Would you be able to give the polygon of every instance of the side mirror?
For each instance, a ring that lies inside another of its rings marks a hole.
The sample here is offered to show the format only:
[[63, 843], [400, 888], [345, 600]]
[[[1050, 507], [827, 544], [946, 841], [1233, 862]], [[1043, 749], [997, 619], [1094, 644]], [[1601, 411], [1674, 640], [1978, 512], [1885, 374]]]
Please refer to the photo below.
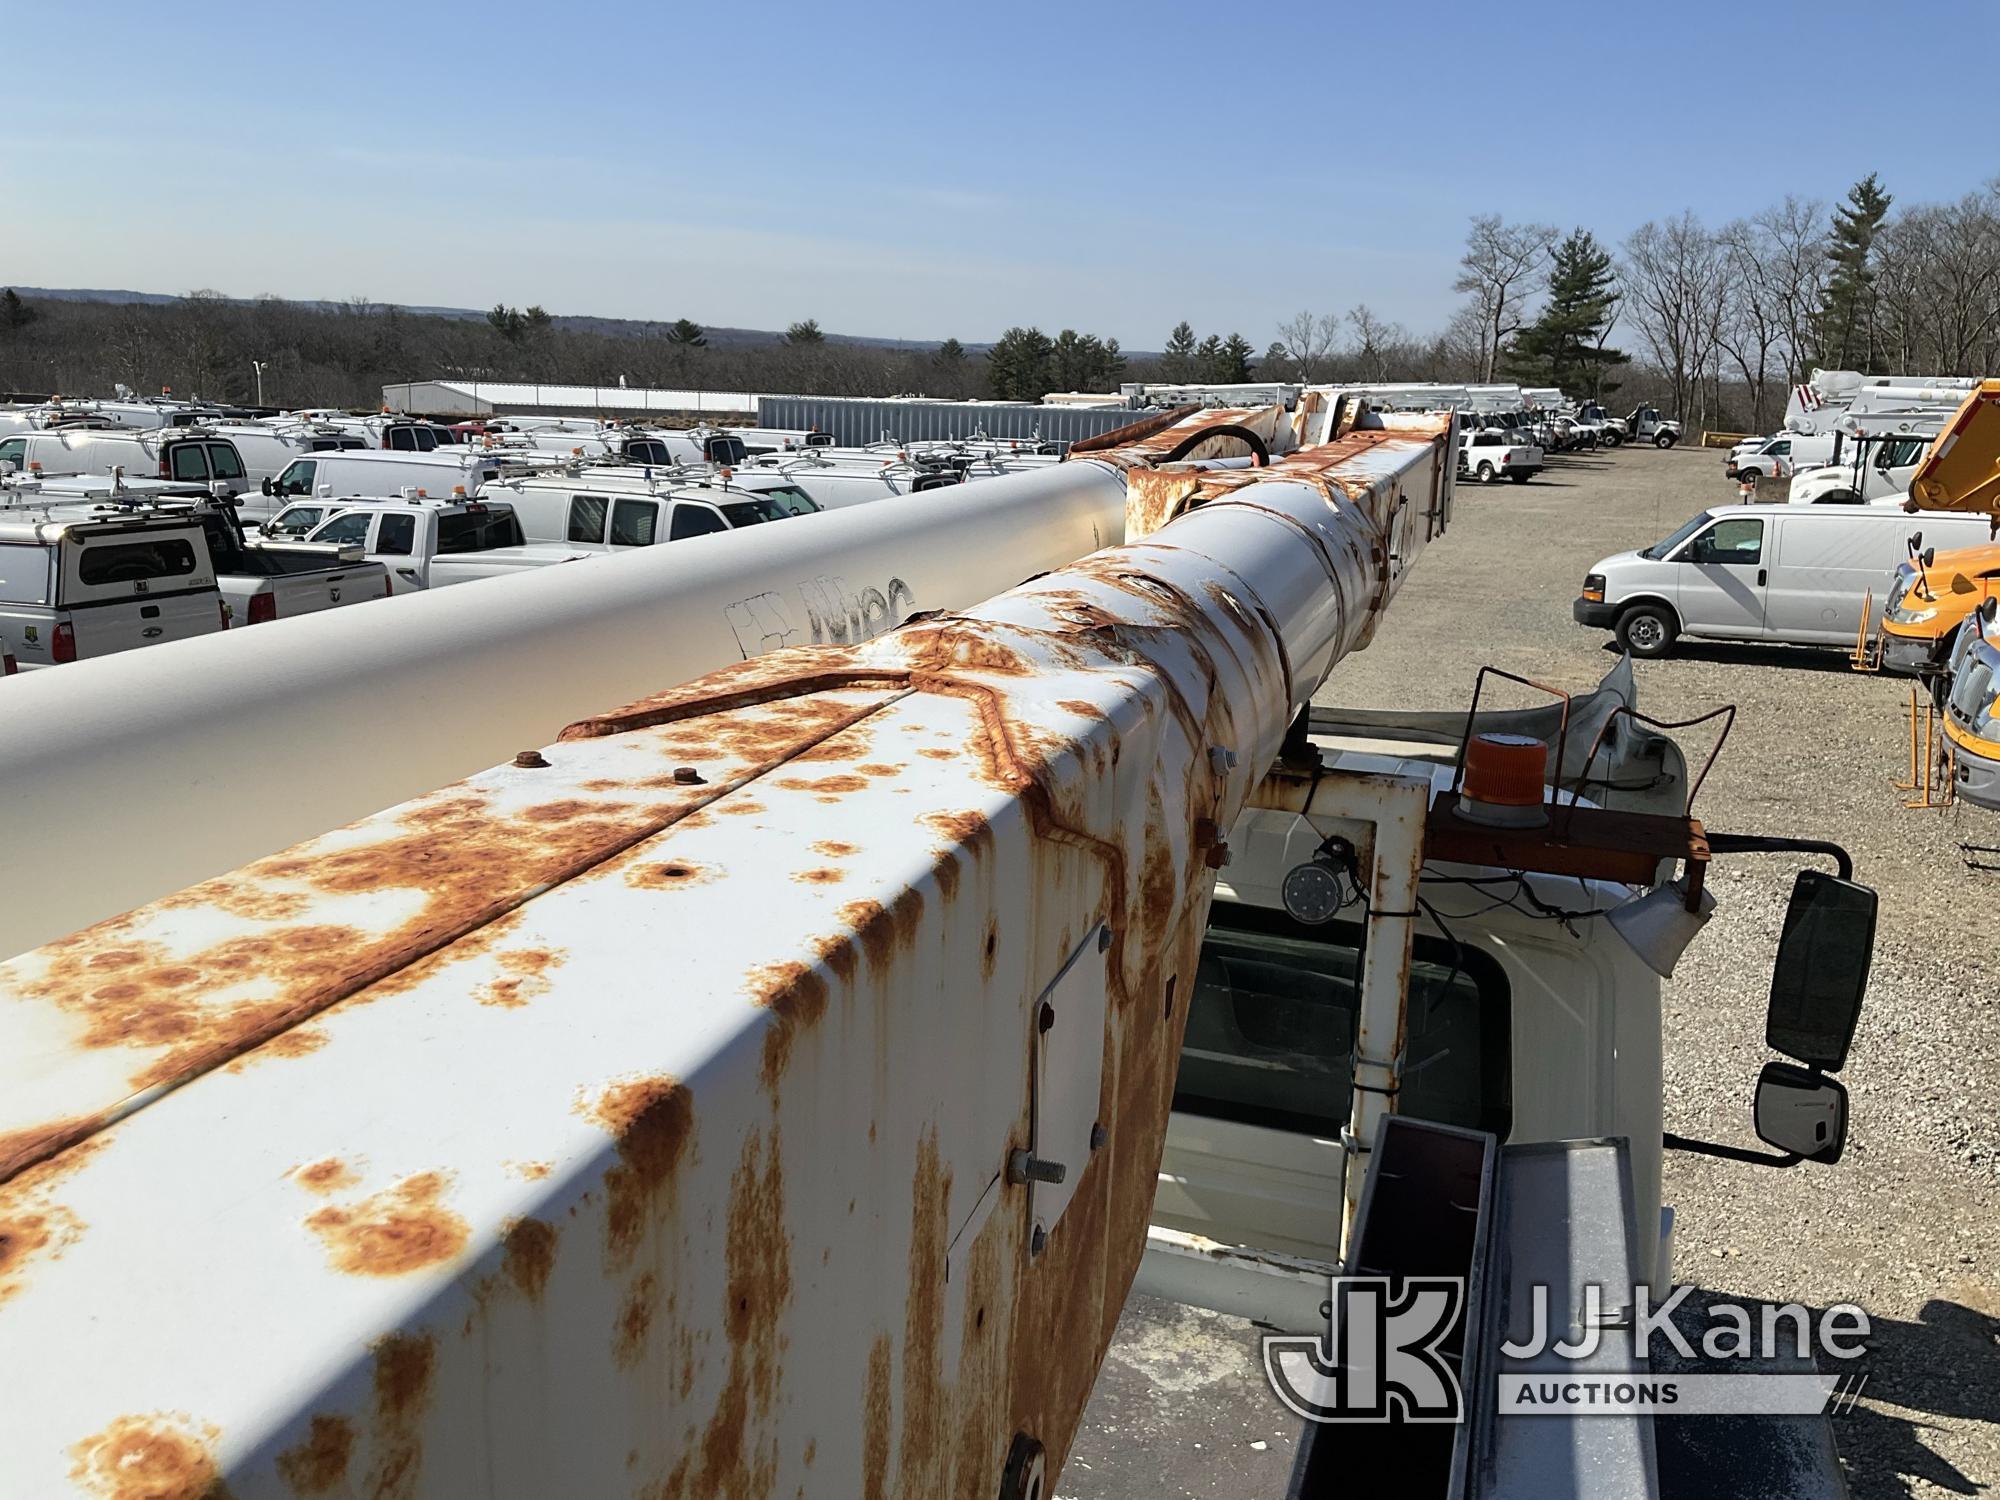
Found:
[[1955, 573], [1952, 578], [1950, 587], [1953, 594], [1968, 594], [1977, 592], [1977, 587], [1962, 573]]
[[266, 475], [260, 482], [261, 493], [268, 497], [275, 494], [274, 479]]
[[1754, 1108], [1755, 1131], [1761, 1140], [1788, 1153], [1827, 1165], [1838, 1161], [1844, 1148], [1848, 1098], [1845, 1088], [1835, 1079], [1784, 1063], [1773, 1062], [1766, 1065], [1758, 1080]]
[[1926, 570], [1935, 564], [1935, 546], [1925, 548], [1921, 556], [1921, 561]]
[[1872, 957], [1878, 902], [1873, 889], [1815, 870], [1804, 870], [1796, 878], [1774, 967], [1766, 1027], [1767, 1046], [1811, 1067], [1835, 1072], [1843, 1068], [1865, 993]]

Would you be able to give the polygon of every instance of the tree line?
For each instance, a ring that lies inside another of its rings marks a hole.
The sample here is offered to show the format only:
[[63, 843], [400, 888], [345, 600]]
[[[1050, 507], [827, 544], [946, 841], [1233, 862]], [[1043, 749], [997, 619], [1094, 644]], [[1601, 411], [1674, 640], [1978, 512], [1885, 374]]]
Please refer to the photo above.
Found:
[[240, 402], [256, 399], [258, 367], [267, 404], [374, 406], [383, 385], [416, 379], [767, 391], [1033, 400], [1050, 391], [1114, 391], [1121, 382], [1519, 381], [1622, 404], [1653, 400], [1693, 426], [1764, 431], [1778, 424], [1788, 388], [1817, 366], [1877, 373], [1983, 374], [2000, 371], [2000, 179], [1950, 203], [1897, 206], [1887, 186], [1869, 174], [1836, 206], [1790, 195], [1756, 214], [1709, 227], [1691, 210], [1649, 221], [1611, 245], [1590, 231], [1473, 215], [1453, 288], [1465, 299], [1439, 331], [1416, 335], [1361, 302], [1338, 314], [1302, 311], [1278, 324], [1261, 357], [1242, 332], [1200, 334], [1184, 319], [1168, 331], [1160, 355], [1126, 355], [1116, 338], [1065, 328], [1052, 337], [1033, 325], [1011, 327], [982, 354], [949, 337], [935, 347], [883, 346], [831, 338], [809, 318], [764, 341], [716, 341], [693, 319], [576, 327], [536, 306], [497, 305], [482, 317], [426, 315], [360, 297], [330, 308], [263, 297], [243, 303], [203, 290], [163, 303], [81, 302], [0, 292], [0, 389], [101, 394], [118, 384]]

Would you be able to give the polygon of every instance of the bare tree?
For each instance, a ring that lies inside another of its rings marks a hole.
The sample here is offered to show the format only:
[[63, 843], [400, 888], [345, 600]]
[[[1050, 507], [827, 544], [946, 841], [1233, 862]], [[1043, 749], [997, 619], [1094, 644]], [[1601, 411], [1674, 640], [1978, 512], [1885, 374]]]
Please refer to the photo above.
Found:
[[1725, 284], [1724, 256], [1717, 241], [1690, 210], [1662, 222], [1648, 221], [1625, 240], [1623, 275], [1632, 319], [1669, 381], [1676, 416], [1692, 418], [1703, 374], [1710, 369], [1721, 327]]
[[1775, 423], [1767, 420], [1768, 390], [1774, 357], [1787, 369], [1785, 312], [1779, 291], [1787, 276], [1782, 252], [1758, 221], [1735, 220], [1716, 233], [1725, 271], [1720, 307], [1719, 352], [1726, 352], [1749, 390], [1751, 430], [1762, 433]]
[[1303, 311], [1277, 326], [1278, 340], [1302, 382], [1311, 383], [1317, 379], [1328, 357], [1336, 346], [1340, 335], [1340, 321], [1334, 314], [1315, 315], [1309, 311]]
[[1401, 325], [1381, 318], [1364, 303], [1348, 311], [1345, 320], [1352, 332], [1354, 342], [1348, 351], [1363, 379], [1380, 382], [1390, 379], [1389, 367], [1392, 356], [1408, 344], [1408, 335]]
[[1558, 235], [1554, 226], [1537, 224], [1505, 225], [1498, 215], [1475, 215], [1453, 289], [1470, 294], [1479, 311], [1481, 334], [1479, 381], [1491, 382], [1502, 343], [1520, 326], [1529, 292], [1538, 282], [1537, 272]]
[[1759, 263], [1762, 280], [1756, 292], [1782, 324], [1787, 375], [1793, 384], [1809, 378], [1814, 319], [1823, 298], [1828, 269], [1826, 204], [1819, 199], [1801, 199], [1788, 194], [1781, 202], [1752, 217], [1751, 223], [1762, 244]]

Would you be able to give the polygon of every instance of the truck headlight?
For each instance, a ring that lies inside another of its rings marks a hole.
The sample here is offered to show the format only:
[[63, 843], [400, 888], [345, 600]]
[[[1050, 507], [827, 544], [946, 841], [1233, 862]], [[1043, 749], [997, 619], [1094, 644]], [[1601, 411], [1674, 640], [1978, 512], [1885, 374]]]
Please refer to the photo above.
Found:
[[1886, 618], [1893, 623], [1904, 624], [1917, 624], [1934, 618], [1937, 613], [1936, 607], [1920, 609], [1907, 609], [1898, 604], [1890, 608], [1886, 613]]

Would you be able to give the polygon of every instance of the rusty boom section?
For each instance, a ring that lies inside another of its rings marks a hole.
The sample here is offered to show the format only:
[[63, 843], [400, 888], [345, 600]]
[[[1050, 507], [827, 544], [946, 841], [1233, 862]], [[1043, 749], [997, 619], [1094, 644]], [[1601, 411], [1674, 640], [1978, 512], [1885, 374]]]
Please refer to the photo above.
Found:
[[[0, 1408], [0, 1494], [125, 1497], [346, 1495], [993, 1496], [1007, 1473], [1059, 1470], [1141, 1253], [1210, 887], [1233, 821], [1325, 672], [1367, 640], [1406, 568], [1448, 514], [1453, 445], [1446, 417], [1307, 432], [1279, 413], [1206, 414], [1095, 459], [1127, 469], [1136, 538], [958, 614], [927, 617], [862, 646], [782, 650], [577, 723], [509, 763], [0, 964], [0, 1344], [30, 1378]], [[1257, 435], [1176, 452], [1188, 435], [1224, 419]]]

